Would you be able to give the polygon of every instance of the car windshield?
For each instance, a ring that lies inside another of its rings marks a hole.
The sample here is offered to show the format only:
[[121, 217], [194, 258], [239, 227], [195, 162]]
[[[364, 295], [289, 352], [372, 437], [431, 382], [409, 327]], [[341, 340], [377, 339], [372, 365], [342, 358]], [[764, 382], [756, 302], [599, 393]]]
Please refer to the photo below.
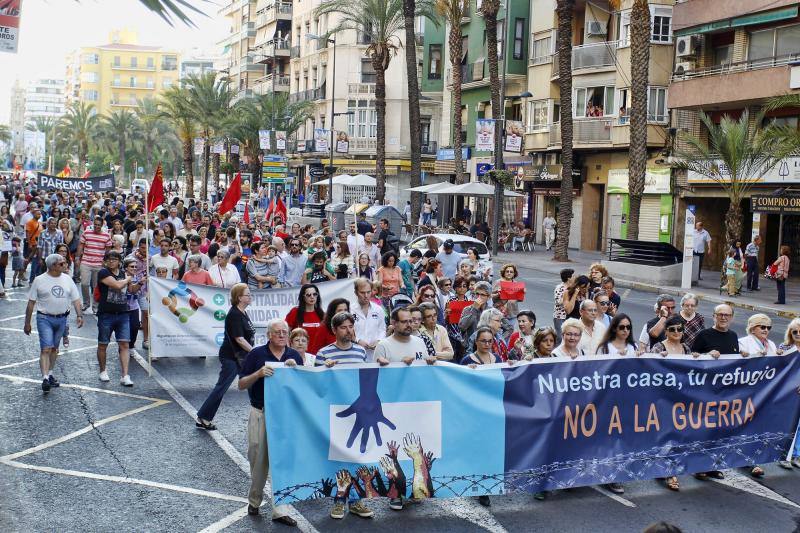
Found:
[[470, 241], [454, 241], [454, 251], [466, 255], [468, 249], [474, 247], [477, 251], [479, 256], [482, 257], [488, 253], [488, 249], [483, 243]]

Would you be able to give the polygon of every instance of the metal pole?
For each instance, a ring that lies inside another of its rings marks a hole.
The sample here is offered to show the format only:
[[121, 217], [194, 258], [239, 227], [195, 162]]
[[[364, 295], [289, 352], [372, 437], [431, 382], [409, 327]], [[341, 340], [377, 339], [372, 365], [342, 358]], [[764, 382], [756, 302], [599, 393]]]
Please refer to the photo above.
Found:
[[328, 182], [327, 201], [328, 204], [332, 204], [333, 167], [333, 160], [334, 148], [333, 144], [334, 140], [333, 135], [333, 126], [335, 115], [335, 81], [336, 77], [335, 73], [336, 63], [336, 41], [335, 37], [332, 39], [328, 39], [327, 43], [332, 43], [333, 49], [331, 95], [331, 118], [329, 127], [330, 129], [329, 154]]
[[[504, 33], [502, 41], [503, 46], [502, 53], [500, 88], [500, 120], [495, 123], [495, 170], [499, 171], [503, 170], [503, 149], [502, 136], [505, 120], [505, 86], [508, 30], [507, 23], [510, 19], [510, 14], [511, 6], [509, 1], [504, 7], [506, 11], [502, 27]], [[495, 181], [494, 188], [494, 203], [492, 233], [492, 255], [496, 256], [498, 252], [499, 233], [502, 216], [504, 196], [502, 183]]]
[[782, 211], [779, 216], [779, 228], [777, 248], [777, 256], [780, 257], [780, 253], [783, 239], [783, 223], [784, 215]]

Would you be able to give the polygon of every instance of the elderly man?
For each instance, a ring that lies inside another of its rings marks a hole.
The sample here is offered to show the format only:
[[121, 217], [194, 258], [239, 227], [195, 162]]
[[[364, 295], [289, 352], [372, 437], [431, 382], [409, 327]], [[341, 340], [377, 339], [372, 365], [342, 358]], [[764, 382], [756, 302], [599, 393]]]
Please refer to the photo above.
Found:
[[[239, 372], [238, 390], [247, 390], [251, 406], [248, 423], [248, 459], [250, 466], [251, 481], [248, 499], [248, 515], [258, 515], [262, 501], [269, 470], [269, 462], [264, 413], [264, 379], [273, 376], [274, 370], [266, 363], [283, 363], [287, 366], [303, 365], [303, 358], [293, 349], [288, 347], [289, 327], [285, 320], [278, 319], [268, 321], [267, 328], [268, 340], [266, 344], [255, 348], [248, 353]], [[293, 527], [297, 525], [296, 521], [291, 517], [287, 505], [273, 506], [272, 520]]]
[[747, 271], [747, 290], [754, 291], [759, 291], [759, 260], [758, 262], [760, 246], [762, 241], [760, 235], [756, 235], [746, 247], [744, 252]]
[[381, 266], [381, 254], [378, 246], [373, 243], [374, 234], [371, 232], [367, 232], [364, 236], [364, 241], [357, 253], [366, 253], [369, 257], [371, 266], [376, 269]]
[[80, 295], [74, 281], [62, 271], [66, 261], [61, 255], [53, 253], [46, 257], [45, 262], [47, 273], [34, 279], [30, 286], [23, 330], [26, 335], [30, 335], [32, 314], [35, 307], [37, 312], [36, 320], [40, 346], [40, 367], [42, 374], [42, 389], [46, 394], [53, 387], [57, 387], [61, 384], [51, 375], [58, 355], [58, 345], [64, 335], [71, 304], [75, 309], [78, 329], [83, 326]]
[[166, 221], [172, 223], [174, 227], [176, 232], [178, 232], [184, 229], [184, 224], [182, 219], [178, 215], [178, 211], [176, 206], [172, 206], [169, 211], [169, 215], [166, 219]]
[[352, 307], [352, 312], [355, 319], [355, 342], [366, 351], [368, 361], [373, 362], [374, 350], [380, 340], [386, 336], [386, 324], [382, 307], [371, 300], [372, 288], [371, 282], [364, 278], [357, 278], [354, 282], [354, 290], [357, 300], [357, 305]]
[[666, 339], [665, 326], [668, 319], [676, 314], [677, 305], [673, 296], [666, 294], [662, 294], [657, 297], [656, 303], [654, 306], [655, 317], [649, 320], [646, 324], [639, 340], [645, 350], [650, 349], [653, 345]]
[[598, 307], [594, 300], [585, 299], [580, 305], [579, 310], [582, 333], [578, 348], [588, 355], [593, 355], [597, 354], [597, 348], [606, 331], [606, 327], [603, 322], [597, 319], [598, 313]]

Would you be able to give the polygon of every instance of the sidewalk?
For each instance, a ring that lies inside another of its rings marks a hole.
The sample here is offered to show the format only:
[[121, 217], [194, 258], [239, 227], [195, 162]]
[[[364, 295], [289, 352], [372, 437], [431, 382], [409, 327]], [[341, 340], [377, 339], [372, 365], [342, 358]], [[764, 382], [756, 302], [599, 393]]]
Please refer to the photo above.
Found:
[[[777, 292], [774, 281], [761, 277], [759, 284], [761, 290], [757, 292], [743, 292], [741, 296], [731, 298], [718, 290], [719, 271], [704, 271], [700, 285], [694, 286], [689, 290], [674, 286], [661, 287], [656, 285], [614, 277], [617, 287], [631, 288], [650, 292], [671, 294], [681, 296], [688, 292], [692, 292], [702, 299], [710, 302], [725, 303], [740, 308], [790, 318], [800, 317], [800, 283], [790, 280], [786, 287], [786, 305], [777, 305], [773, 303], [777, 298]], [[501, 252], [494, 258], [497, 263], [513, 262], [520, 267], [545, 272], [554, 276], [554, 284], [558, 279], [558, 273], [565, 268], [573, 268], [576, 272], [588, 275], [589, 265], [596, 262], [607, 263], [607, 255], [601, 252], [569, 250], [570, 263], [552, 261], [553, 252], [546, 252], [540, 245], [535, 252]]]

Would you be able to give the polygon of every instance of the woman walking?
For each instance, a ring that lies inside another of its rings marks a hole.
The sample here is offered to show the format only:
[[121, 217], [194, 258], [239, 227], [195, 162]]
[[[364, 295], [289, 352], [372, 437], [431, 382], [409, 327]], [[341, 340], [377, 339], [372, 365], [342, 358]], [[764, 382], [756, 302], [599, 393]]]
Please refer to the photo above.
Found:
[[298, 301], [298, 305], [290, 310], [285, 319], [291, 330], [299, 327], [305, 329], [309, 337], [308, 351], [312, 353], [317, 354], [320, 349], [327, 345], [327, 340], [326, 329], [324, 325], [324, 313], [321, 304], [321, 299], [319, 290], [315, 285], [307, 283], [302, 286], [299, 293]]
[[780, 251], [780, 256], [771, 264], [777, 268], [775, 276], [778, 298], [774, 303], [782, 305], [786, 303], [785, 298], [785, 284], [789, 273], [790, 261], [789, 257], [790, 253], [790, 247], [782, 244]]

